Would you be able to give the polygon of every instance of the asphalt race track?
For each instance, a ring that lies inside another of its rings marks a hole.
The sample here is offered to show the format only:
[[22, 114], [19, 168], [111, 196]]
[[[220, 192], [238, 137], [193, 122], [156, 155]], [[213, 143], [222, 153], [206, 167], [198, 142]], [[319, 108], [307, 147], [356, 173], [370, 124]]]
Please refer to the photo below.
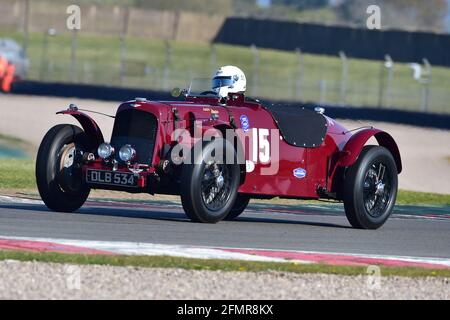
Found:
[[13, 237], [27, 237], [56, 238], [81, 240], [145, 242], [149, 243], [224, 247], [314, 251], [330, 253], [372, 254], [440, 258], [450, 259], [450, 213], [445, 208], [433, 213], [433, 207], [420, 209], [401, 206], [381, 229], [374, 231], [351, 229], [340, 205], [308, 206], [308, 205], [287, 209], [282, 206], [252, 205], [237, 221], [229, 222], [224, 221], [214, 225], [192, 223], [187, 220], [179, 204], [172, 202], [150, 202], [129, 204], [91, 201], [76, 213], [71, 214], [50, 212], [44, 205], [38, 202], [0, 202], [0, 236]]

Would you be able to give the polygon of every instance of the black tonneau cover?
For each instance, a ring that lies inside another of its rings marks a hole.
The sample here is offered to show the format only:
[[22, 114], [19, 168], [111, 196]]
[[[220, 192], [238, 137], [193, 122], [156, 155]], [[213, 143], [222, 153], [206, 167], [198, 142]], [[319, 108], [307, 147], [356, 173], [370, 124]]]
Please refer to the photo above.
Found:
[[300, 147], [311, 148], [319, 147], [324, 141], [327, 131], [327, 119], [321, 114], [303, 107], [298, 107], [282, 105], [270, 105], [265, 107], [272, 115], [280, 130], [280, 133], [283, 137], [285, 141], [291, 145]]

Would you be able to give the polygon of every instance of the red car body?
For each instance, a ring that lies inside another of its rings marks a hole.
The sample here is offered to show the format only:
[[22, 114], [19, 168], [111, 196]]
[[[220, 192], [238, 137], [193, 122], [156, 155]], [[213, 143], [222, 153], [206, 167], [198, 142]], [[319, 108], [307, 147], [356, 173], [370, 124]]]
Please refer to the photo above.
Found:
[[[259, 174], [261, 168], [268, 167], [273, 163], [265, 164], [255, 162], [255, 169], [247, 173], [245, 169], [237, 192], [260, 198], [280, 197], [310, 199], [327, 198], [342, 199], [342, 169], [354, 164], [363, 148], [371, 137], [375, 137], [379, 145], [389, 150], [395, 161], [397, 173], [401, 173], [402, 167], [399, 149], [392, 136], [381, 130], [370, 127], [354, 131], [350, 131], [331, 118], [324, 116], [326, 120], [326, 134], [321, 145], [310, 147], [295, 146], [285, 141], [282, 134], [279, 143], [279, 171], [273, 175], [263, 175]], [[139, 175], [137, 188], [95, 184], [90, 187], [136, 192], [177, 194], [176, 179], [169, 178], [169, 187], [158, 186], [164, 178], [164, 162], [167, 158], [167, 151], [180, 141], [173, 140], [173, 132], [178, 129], [192, 130], [193, 120], [201, 124], [201, 130], [217, 129], [222, 132], [227, 129], [232, 130], [243, 129], [239, 120], [242, 115], [246, 116], [252, 128], [263, 129], [278, 129], [279, 127], [270, 110], [257, 101], [252, 100], [248, 101], [242, 94], [232, 94], [225, 104], [218, 97], [204, 96], [186, 96], [185, 101], [149, 101], [145, 99], [138, 99], [122, 103], [117, 111], [116, 120], [125, 110], [133, 110], [152, 115], [156, 121], [156, 128], [148, 128], [148, 130], [155, 130], [154, 143], [148, 145], [152, 150], [151, 160], [138, 164], [142, 170]], [[59, 113], [71, 115], [77, 119], [89, 138], [90, 148], [95, 158], [83, 164], [83, 177], [88, 169], [113, 170], [111, 166], [98, 157], [95, 150], [104, 140], [101, 130], [91, 117], [74, 107]], [[292, 172], [301, 167], [306, 173], [305, 177], [298, 178]], [[131, 172], [127, 166], [121, 164], [114, 170], [126, 172]], [[244, 156], [249, 161], [250, 153], [247, 149]], [[131, 128], [134, 123], [127, 123]], [[268, 142], [272, 138], [269, 133]]]

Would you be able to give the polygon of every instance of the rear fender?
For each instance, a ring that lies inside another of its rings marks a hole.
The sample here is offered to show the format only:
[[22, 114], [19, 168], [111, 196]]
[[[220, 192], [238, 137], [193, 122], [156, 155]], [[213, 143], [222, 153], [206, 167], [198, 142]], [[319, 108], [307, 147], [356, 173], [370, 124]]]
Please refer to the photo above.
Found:
[[397, 168], [398, 173], [401, 173], [402, 169], [402, 164], [399, 149], [395, 141], [392, 136], [387, 133], [383, 131], [378, 129], [373, 128], [371, 129], [365, 129], [357, 132], [349, 139], [344, 148], [338, 161], [338, 166], [348, 167], [355, 163], [358, 157], [364, 146], [371, 137], [375, 137], [379, 145], [384, 147], [390, 151], [395, 161]]
[[63, 111], [57, 112], [57, 114], [71, 115], [79, 122], [88, 137], [89, 148], [93, 153], [97, 148], [98, 146], [104, 142], [104, 138], [102, 133], [98, 125], [91, 117], [84, 113], [77, 110], [72, 110], [68, 109]]

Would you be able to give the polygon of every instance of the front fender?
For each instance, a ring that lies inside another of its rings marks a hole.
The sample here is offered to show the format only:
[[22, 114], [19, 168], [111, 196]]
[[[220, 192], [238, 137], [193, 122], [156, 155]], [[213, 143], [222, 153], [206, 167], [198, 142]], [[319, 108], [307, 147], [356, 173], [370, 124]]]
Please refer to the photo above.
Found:
[[91, 117], [84, 113], [77, 110], [71, 110], [70, 109], [57, 112], [59, 114], [72, 115], [80, 124], [87, 135], [88, 139], [89, 147], [91, 151], [95, 151], [99, 145], [104, 142], [104, 138], [102, 133], [98, 125]]
[[346, 167], [351, 166], [357, 159], [364, 146], [371, 137], [375, 137], [379, 145], [384, 147], [390, 151], [396, 163], [398, 173], [401, 173], [402, 169], [402, 164], [399, 149], [395, 141], [392, 136], [385, 132], [378, 129], [373, 128], [369, 129], [366, 129], [359, 131], [353, 135], [351, 137], [347, 142], [344, 148], [338, 161], [338, 165]]

